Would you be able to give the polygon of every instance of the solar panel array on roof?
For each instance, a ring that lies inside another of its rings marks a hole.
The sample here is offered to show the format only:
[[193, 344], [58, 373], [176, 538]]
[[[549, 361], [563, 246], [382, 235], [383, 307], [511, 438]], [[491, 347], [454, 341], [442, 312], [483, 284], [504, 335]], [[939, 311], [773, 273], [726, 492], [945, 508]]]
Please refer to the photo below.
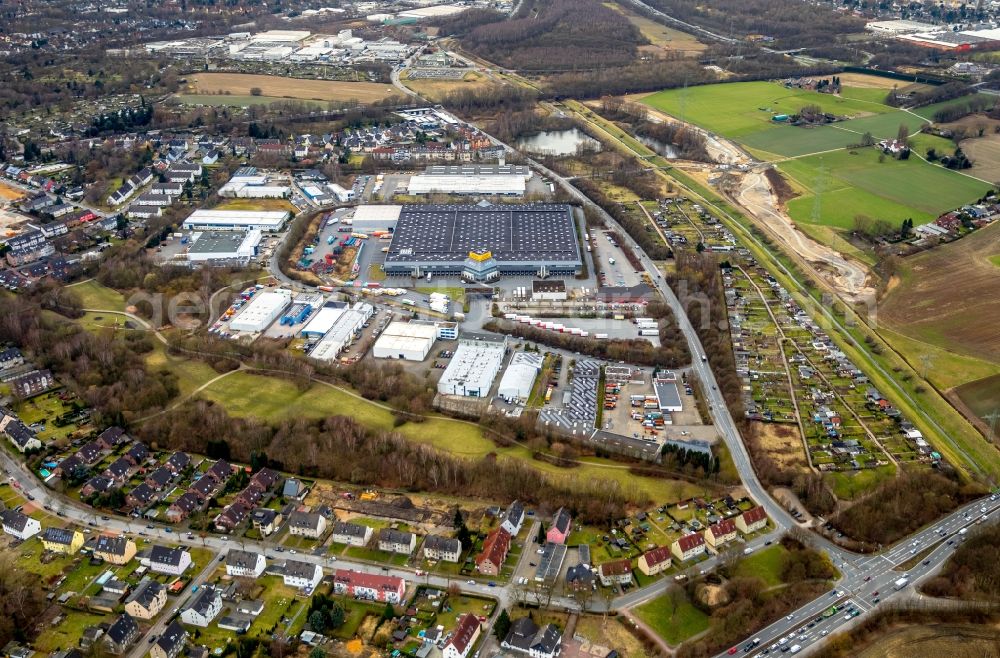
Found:
[[541, 557], [539, 560], [535, 575], [535, 580], [540, 582], [551, 583], [555, 582], [561, 570], [567, 551], [567, 546], [563, 544], [557, 544], [548, 542], [544, 545]]
[[559, 266], [571, 270], [582, 266], [572, 209], [568, 205], [552, 204], [525, 204], [520, 205], [407, 205], [402, 208], [385, 261], [386, 271], [407, 272], [416, 267], [429, 267], [439, 272], [450, 268], [460, 269], [471, 251], [489, 250], [503, 271], [505, 264], [516, 268], [550, 266]]

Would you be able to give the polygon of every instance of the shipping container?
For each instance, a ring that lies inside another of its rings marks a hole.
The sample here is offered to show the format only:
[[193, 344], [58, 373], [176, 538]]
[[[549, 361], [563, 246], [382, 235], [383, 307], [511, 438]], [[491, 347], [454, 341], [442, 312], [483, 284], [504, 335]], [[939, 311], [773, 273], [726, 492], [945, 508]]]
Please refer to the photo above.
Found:
[[639, 329], [639, 336], [657, 336], [660, 332], [656, 329], [649, 328], [651, 329]]

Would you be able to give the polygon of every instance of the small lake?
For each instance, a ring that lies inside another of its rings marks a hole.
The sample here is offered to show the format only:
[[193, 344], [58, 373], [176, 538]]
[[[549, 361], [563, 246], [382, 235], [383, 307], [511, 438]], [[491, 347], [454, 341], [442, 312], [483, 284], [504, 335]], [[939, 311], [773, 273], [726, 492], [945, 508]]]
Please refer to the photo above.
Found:
[[577, 128], [555, 131], [544, 131], [532, 136], [518, 139], [516, 143], [518, 147], [532, 153], [543, 155], [572, 155], [576, 153], [579, 146], [586, 145], [598, 150], [602, 147], [599, 142]]
[[670, 144], [666, 144], [658, 140], [644, 136], [637, 136], [638, 141], [652, 149], [658, 154], [668, 159], [676, 159], [679, 157], [675, 147]]

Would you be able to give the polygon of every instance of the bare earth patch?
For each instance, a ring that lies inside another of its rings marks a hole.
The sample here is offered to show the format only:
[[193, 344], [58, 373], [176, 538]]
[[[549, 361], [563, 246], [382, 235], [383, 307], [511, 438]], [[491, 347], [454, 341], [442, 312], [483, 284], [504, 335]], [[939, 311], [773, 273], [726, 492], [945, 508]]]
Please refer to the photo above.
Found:
[[363, 103], [374, 103], [400, 94], [392, 85], [367, 82], [356, 82], [300, 79], [266, 75], [212, 72], [195, 74], [189, 77], [189, 93], [210, 94], [221, 92], [237, 95], [249, 95], [252, 88], [259, 88], [263, 96], [305, 100], [330, 101], [339, 101], [343, 102], [354, 100]]

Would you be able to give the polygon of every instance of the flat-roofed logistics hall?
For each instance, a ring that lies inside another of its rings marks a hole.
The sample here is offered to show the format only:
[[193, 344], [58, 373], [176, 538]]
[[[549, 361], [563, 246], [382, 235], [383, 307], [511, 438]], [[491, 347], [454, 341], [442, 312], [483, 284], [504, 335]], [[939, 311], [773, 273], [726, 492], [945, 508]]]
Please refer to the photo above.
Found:
[[539, 204], [493, 205], [481, 203], [474, 205], [406, 205], [401, 208], [384, 265], [385, 272], [390, 275], [419, 276], [427, 274], [452, 274], [479, 281], [494, 279], [503, 274], [514, 275], [548, 276], [554, 274], [576, 274], [583, 268], [573, 209], [566, 204]]

